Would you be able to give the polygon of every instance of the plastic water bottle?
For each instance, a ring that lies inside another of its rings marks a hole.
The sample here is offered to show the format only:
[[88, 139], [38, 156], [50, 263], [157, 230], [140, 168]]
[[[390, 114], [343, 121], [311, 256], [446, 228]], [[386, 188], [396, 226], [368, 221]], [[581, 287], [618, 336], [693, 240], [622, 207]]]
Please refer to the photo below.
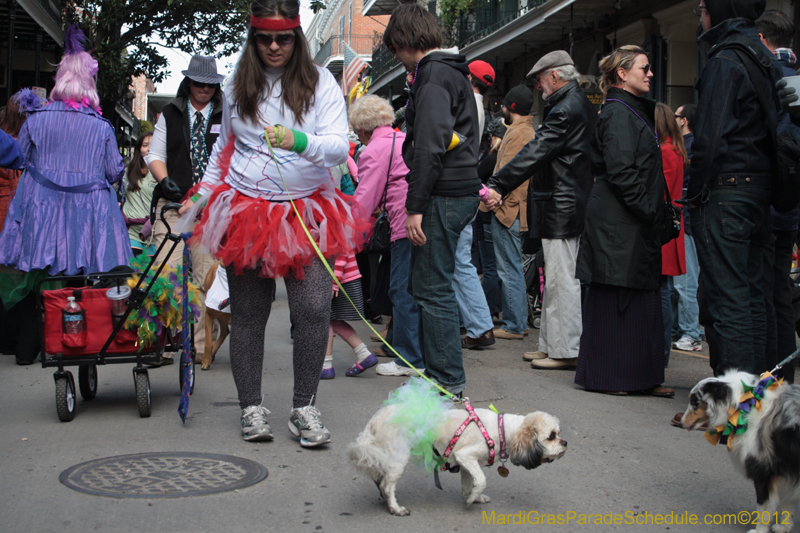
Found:
[[68, 297], [67, 305], [62, 310], [62, 336], [63, 344], [70, 347], [78, 347], [86, 345], [86, 338], [87, 334], [85, 310], [76, 302], [74, 297]]

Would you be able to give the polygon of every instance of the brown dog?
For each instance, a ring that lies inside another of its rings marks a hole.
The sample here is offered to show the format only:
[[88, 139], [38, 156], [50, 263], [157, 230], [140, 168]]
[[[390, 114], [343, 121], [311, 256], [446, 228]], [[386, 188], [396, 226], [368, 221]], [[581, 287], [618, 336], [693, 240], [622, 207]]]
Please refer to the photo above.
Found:
[[[201, 370], [209, 370], [218, 350], [229, 334], [231, 321], [231, 314], [207, 307], [205, 307], [205, 346], [202, 361]], [[210, 268], [205, 280], [204, 286], [206, 294], [208, 294], [216, 278], [217, 266], [223, 266], [219, 261]], [[212, 336], [214, 320], [219, 324], [220, 332], [218, 339], [214, 341]]]

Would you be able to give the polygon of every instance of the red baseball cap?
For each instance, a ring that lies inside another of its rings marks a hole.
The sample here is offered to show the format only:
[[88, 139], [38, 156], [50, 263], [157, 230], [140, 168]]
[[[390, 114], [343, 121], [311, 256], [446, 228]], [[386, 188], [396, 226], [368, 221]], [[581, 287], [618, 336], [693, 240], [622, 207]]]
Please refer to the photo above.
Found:
[[469, 69], [472, 76], [484, 82], [490, 87], [492, 86], [495, 80], [495, 72], [491, 65], [484, 61], [480, 60], [476, 60], [469, 64]]

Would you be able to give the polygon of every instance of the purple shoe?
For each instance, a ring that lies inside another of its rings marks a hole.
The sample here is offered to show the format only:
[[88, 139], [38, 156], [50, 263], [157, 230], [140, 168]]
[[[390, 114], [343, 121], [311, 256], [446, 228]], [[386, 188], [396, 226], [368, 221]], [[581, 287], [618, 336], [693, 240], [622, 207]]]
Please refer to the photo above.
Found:
[[361, 362], [357, 362], [346, 371], [346, 376], [351, 377], [355, 376], [363, 372], [367, 369], [376, 365], [379, 362], [374, 354], [371, 354]]
[[332, 367], [328, 369], [324, 369], [321, 371], [320, 378], [321, 380], [334, 379], [335, 377], [335, 371], [333, 367]]

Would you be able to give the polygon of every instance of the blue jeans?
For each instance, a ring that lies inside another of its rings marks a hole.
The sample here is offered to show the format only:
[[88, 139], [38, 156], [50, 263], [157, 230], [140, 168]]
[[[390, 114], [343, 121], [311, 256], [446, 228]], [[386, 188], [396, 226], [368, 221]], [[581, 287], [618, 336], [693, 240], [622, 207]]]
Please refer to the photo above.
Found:
[[758, 373], [764, 368], [767, 323], [762, 282], [764, 248], [768, 244], [770, 233], [769, 210], [770, 190], [765, 188], [716, 186], [712, 188], [707, 202], [691, 209], [692, 231], [697, 249], [702, 282], [706, 296], [705, 300], [716, 338], [718, 355], [714, 372], [718, 376], [731, 368], [750, 373]]
[[503, 320], [502, 329], [515, 334], [522, 334], [526, 328], [528, 310], [526, 289], [524, 275], [522, 267], [522, 237], [519, 219], [515, 220], [511, 228], [507, 228], [494, 217], [492, 217], [492, 231], [498, 274], [502, 283], [503, 305]]
[[686, 274], [673, 277], [673, 284], [678, 296], [677, 313], [677, 324], [673, 323], [673, 329], [677, 328], [677, 336], [687, 336], [695, 340], [700, 340], [702, 333], [699, 322], [699, 310], [697, 300], [697, 295], [699, 268], [696, 247], [692, 235], [685, 235]]
[[481, 284], [477, 274], [477, 270], [471, 261], [471, 250], [473, 231], [472, 220], [461, 233], [457, 245], [455, 261], [455, 275], [452, 283], [456, 298], [461, 319], [469, 337], [476, 339], [486, 332], [493, 329], [493, 322]]
[[499, 278], [497, 272], [496, 261], [491, 227], [491, 223], [486, 224], [481, 221], [482, 216], [479, 213], [479, 222], [483, 225], [484, 239], [478, 243], [478, 247], [483, 268], [482, 286], [484, 295], [492, 315], [497, 315], [500, 311], [497, 305], [498, 294], [499, 290]]
[[459, 236], [474, 215], [479, 203], [477, 196], [463, 197], [432, 196], [424, 212], [421, 226], [426, 239], [425, 245], [413, 247], [411, 269], [410, 291], [418, 306], [420, 317], [420, 341], [427, 374], [436, 380], [449, 391], [455, 394], [463, 390], [466, 379], [464, 370], [458, 318], [456, 297], [452, 285], [455, 272], [455, 259]]
[[[408, 290], [412, 251], [412, 244], [406, 237], [391, 243], [391, 256], [389, 296], [392, 302], [393, 314], [391, 323], [392, 331], [392, 345], [406, 360], [410, 365], [421, 369], [424, 365], [419, 339], [419, 313], [417, 305]], [[410, 366], [398, 358], [393, 361], [398, 365], [405, 367]]]

